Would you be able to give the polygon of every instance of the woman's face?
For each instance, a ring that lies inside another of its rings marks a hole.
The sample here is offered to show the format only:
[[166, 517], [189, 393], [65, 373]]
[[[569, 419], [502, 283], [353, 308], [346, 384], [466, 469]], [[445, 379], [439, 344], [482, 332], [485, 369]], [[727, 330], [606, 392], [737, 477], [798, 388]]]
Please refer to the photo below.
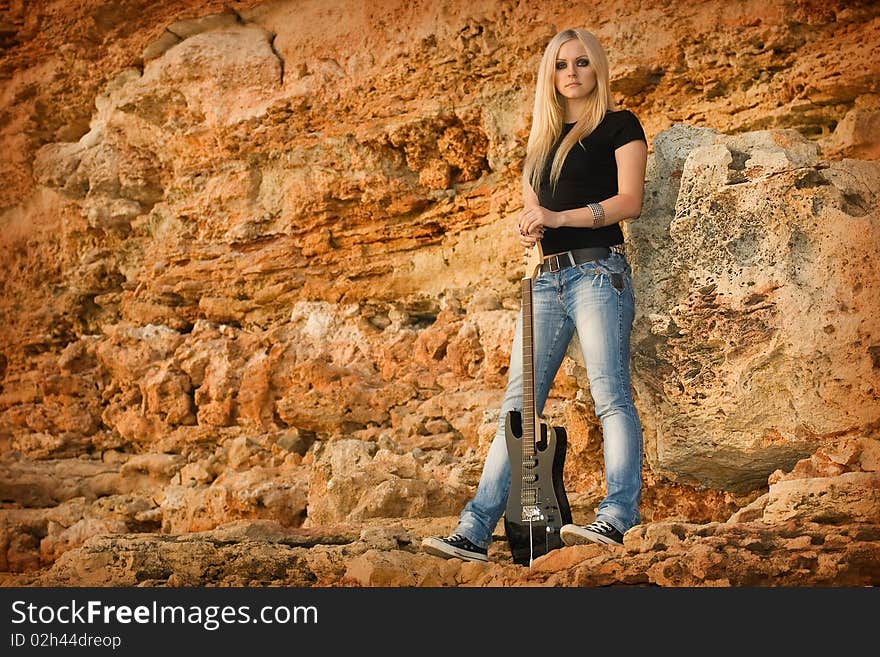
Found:
[[591, 64], [585, 46], [577, 39], [572, 39], [562, 44], [557, 54], [555, 66], [555, 88], [560, 95], [569, 100], [586, 99], [596, 87], [597, 79], [595, 70]]

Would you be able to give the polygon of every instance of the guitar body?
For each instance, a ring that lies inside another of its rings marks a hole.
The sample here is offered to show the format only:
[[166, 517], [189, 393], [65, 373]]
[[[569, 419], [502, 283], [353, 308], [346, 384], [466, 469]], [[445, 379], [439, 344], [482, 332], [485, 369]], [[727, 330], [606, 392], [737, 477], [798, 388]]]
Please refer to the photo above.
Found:
[[[570, 507], [562, 480], [567, 441], [566, 429], [558, 426], [552, 427], [540, 422], [539, 436], [535, 443], [534, 458], [523, 464], [523, 471], [528, 476], [534, 473], [534, 482], [530, 476], [527, 484], [523, 484], [523, 477], [515, 471], [517, 461], [511, 458], [511, 485], [504, 520], [505, 531], [514, 562], [523, 565], [529, 565], [531, 560], [563, 546], [560, 536], [561, 527], [572, 522]], [[522, 442], [523, 433], [522, 416], [518, 411], [510, 411], [506, 419], [506, 441], [509, 456], [517, 456], [523, 453]], [[533, 512], [536, 506], [539, 519], [524, 520], [524, 500], [535, 503], [527, 505]]]

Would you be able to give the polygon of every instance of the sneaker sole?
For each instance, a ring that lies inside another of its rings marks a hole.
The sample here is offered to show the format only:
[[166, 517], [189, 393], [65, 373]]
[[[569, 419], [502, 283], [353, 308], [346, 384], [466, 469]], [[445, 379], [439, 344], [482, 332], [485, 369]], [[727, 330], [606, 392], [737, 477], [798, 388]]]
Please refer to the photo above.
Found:
[[618, 546], [622, 546], [623, 542], [618, 542], [599, 534], [580, 528], [576, 530], [563, 527], [560, 531], [560, 537], [566, 546], [581, 544], [595, 543]]
[[433, 538], [425, 538], [422, 543], [422, 547], [425, 552], [432, 555], [447, 558], [457, 558], [468, 561], [488, 562], [488, 556], [463, 550], [450, 546], [439, 539]]

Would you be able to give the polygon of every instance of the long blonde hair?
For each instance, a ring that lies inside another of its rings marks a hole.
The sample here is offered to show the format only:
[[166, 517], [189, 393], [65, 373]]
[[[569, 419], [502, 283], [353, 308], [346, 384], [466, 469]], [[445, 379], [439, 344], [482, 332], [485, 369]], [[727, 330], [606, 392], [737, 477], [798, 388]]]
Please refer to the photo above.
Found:
[[610, 90], [608, 61], [604, 50], [595, 35], [581, 28], [562, 30], [554, 36], [546, 47], [538, 70], [531, 130], [528, 141], [523, 173], [524, 182], [529, 183], [537, 195], [540, 190], [542, 175], [553, 146], [563, 131], [564, 107], [562, 99], [555, 86], [556, 57], [561, 46], [570, 40], [578, 39], [586, 49], [590, 63], [596, 74], [596, 87], [587, 100], [583, 114], [562, 141], [553, 158], [550, 173], [550, 180], [553, 186], [557, 184], [565, 158], [573, 146], [595, 129], [603, 119], [606, 111], [616, 109]]

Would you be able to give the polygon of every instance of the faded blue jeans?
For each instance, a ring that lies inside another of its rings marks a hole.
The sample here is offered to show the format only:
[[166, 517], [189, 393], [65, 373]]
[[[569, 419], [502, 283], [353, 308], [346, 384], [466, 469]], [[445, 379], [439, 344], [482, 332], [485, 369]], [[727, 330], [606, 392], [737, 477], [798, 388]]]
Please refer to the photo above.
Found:
[[[630, 336], [634, 313], [631, 271], [625, 257], [614, 252], [608, 258], [538, 275], [533, 281], [533, 319], [535, 374], [535, 402], [538, 413], [542, 412], [551, 386], [576, 329], [597, 414], [602, 426], [607, 494], [598, 507], [596, 520], [605, 520], [622, 532], [640, 523], [639, 505], [641, 490], [642, 429], [631, 395], [630, 372]], [[505, 435], [505, 419], [508, 411], [522, 409], [522, 315], [520, 311], [511, 352], [508, 382], [496, 433], [487, 455], [476, 494], [461, 512], [455, 532], [481, 547], [488, 547], [494, 528], [505, 511], [510, 485], [510, 468]]]

